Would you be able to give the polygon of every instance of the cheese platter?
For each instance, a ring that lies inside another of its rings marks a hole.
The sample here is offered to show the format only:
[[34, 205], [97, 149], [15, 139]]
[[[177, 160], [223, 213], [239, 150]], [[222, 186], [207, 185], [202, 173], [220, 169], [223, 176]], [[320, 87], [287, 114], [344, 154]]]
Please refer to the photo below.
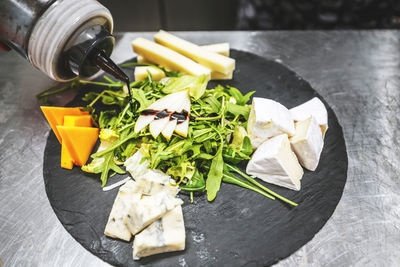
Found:
[[[204, 194], [196, 193], [190, 195], [182, 191], [178, 196], [183, 200], [182, 209], [186, 233], [185, 250], [144, 257], [137, 261], [132, 260], [132, 244], [134, 255], [147, 255], [145, 250], [140, 251], [141, 247], [150, 245], [146, 244], [146, 240], [151, 241], [150, 233], [169, 226], [169, 221], [178, 218], [182, 211], [174, 198], [167, 200], [175, 204], [167, 205], [164, 209], [170, 211], [169, 216], [155, 217], [159, 219], [149, 226], [152, 221], [147, 221], [141, 226], [137, 226], [139, 208], [128, 213], [137, 218], [130, 224], [127, 218], [122, 219], [132, 233], [140, 232], [131, 243], [114, 239], [104, 234], [104, 228], [109, 222], [115, 204], [121, 191], [115, 190], [104, 192], [99, 188], [98, 176], [85, 172], [75, 167], [71, 170], [66, 170], [59, 167], [61, 151], [56, 136], [51, 132], [45, 149], [44, 164], [44, 176], [47, 195], [56, 214], [64, 226], [78, 242], [91, 252], [105, 261], [115, 265], [135, 266], [141, 264], [180, 265], [270, 265], [294, 252], [312, 238], [326, 222], [333, 212], [341, 196], [347, 175], [347, 155], [342, 131], [336, 117], [331, 109], [306, 81], [281, 64], [247, 52], [231, 50], [229, 55], [236, 60], [236, 68], [232, 80], [221, 80], [208, 82], [208, 89], [218, 85], [238, 87], [244, 94], [254, 90], [252, 112], [267, 113], [262, 102], [259, 106], [257, 98], [271, 99], [268, 106], [279, 110], [280, 118], [271, 117], [270, 120], [275, 127], [274, 133], [268, 136], [260, 136], [261, 140], [255, 147], [266, 146], [266, 151], [281, 164], [281, 169], [288, 174], [286, 184], [297, 192], [269, 184], [268, 187], [299, 204], [295, 207], [276, 201], [269, 201], [263, 196], [227, 183], [222, 184], [217, 197], [208, 203]], [[252, 168], [251, 162], [258, 166], [256, 152], [247, 167], [247, 174], [254, 174], [264, 181], [282, 185], [282, 175], [272, 177], [263, 175], [263, 169]], [[312, 105], [302, 104], [314, 98], [319, 99], [324, 108], [329, 126], [328, 132], [326, 121], [305, 115], [313, 109], [316, 101], [311, 101]], [[149, 123], [150, 134], [155, 138], [159, 135], [168, 139], [169, 132], [157, 126], [161, 120], [151, 121], [145, 118], [144, 128]], [[86, 105], [82, 99], [89, 91], [98, 92], [103, 88], [94, 86], [86, 86], [68, 106], [80, 107]], [[166, 251], [173, 246], [183, 242], [173, 238], [167, 238]], [[284, 114], [292, 113], [299, 116], [294, 122], [286, 123]], [[302, 166], [313, 171], [303, 170], [290, 148], [291, 141], [295, 143], [293, 147]], [[174, 237], [179, 236], [182, 227], [170, 227]], [[229, 74], [231, 65], [227, 64], [224, 68], [218, 66], [223, 75]], [[249, 118], [250, 131], [257, 130], [257, 119], [251, 123]], [[117, 174], [109, 179], [116, 182], [127, 177]], [[132, 79], [134, 73], [134, 68], [130, 67], [125, 69]], [[151, 205], [147, 197], [140, 200], [143, 206]], [[166, 195], [149, 196], [159, 199], [167, 199]], [[152, 54], [144, 54], [142, 60], [151, 59]], [[245, 171], [246, 163], [240, 163], [239, 168]], [[314, 137], [321, 128], [320, 139]], [[162, 36], [168, 44], [168, 36]], [[97, 109], [108, 108], [100, 105]], [[204, 70], [196, 65], [196, 70]], [[128, 181], [123, 187], [129, 187]], [[139, 41], [139, 46], [146, 42]], [[214, 76], [212, 72], [206, 75]]]

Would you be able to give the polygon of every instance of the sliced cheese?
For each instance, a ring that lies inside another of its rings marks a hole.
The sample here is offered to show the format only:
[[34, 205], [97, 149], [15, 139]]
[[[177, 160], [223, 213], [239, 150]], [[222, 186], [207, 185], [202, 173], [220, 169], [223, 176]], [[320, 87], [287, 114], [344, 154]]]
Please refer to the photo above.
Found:
[[229, 43], [215, 43], [217, 44], [203, 45], [200, 47], [210, 51], [217, 53], [224, 56], [229, 57], [230, 53], [230, 47]]
[[107, 224], [105, 228], [104, 234], [110, 237], [115, 238], [122, 239], [120, 240], [130, 241], [131, 237], [131, 233], [123, 221], [123, 217], [127, 214], [130, 207], [133, 203], [139, 201], [141, 197], [141, 194], [134, 191], [136, 185], [134, 181], [130, 180], [120, 187], [119, 191], [116, 197], [112, 208], [109, 216]]
[[67, 126], [86, 127], [91, 127], [92, 125], [92, 116], [90, 115], [68, 115], [64, 116], [64, 121], [63, 126]]
[[313, 171], [317, 168], [324, 143], [320, 128], [318, 123], [314, 116], [312, 116], [307, 119], [302, 121], [297, 121], [295, 124], [295, 128], [296, 132], [294, 136], [290, 138], [290, 140], [293, 150], [297, 156], [299, 161], [302, 166], [309, 170]]
[[257, 148], [264, 142], [270, 138], [279, 135], [283, 133], [287, 133], [289, 135], [294, 135], [295, 133], [294, 125], [292, 117], [288, 109], [281, 104], [273, 100], [268, 99], [264, 98], [254, 97], [253, 99], [250, 113], [247, 127], [247, 131], [250, 137], [253, 148]]
[[213, 71], [211, 74], [211, 80], [231, 80], [233, 77], [233, 71], [228, 73], [229, 74], [224, 74], [219, 72]]
[[148, 160], [144, 159], [145, 155], [140, 149], [136, 152], [130, 157], [125, 160], [124, 165], [126, 168], [126, 172], [127, 170], [136, 181], [140, 176], [141, 176], [147, 173], [149, 169], [147, 168], [150, 164]]
[[[231, 72], [235, 69], [235, 60], [231, 58], [221, 55], [203, 48], [197, 45], [182, 39], [167, 32], [160, 30], [154, 37], [156, 42], [169, 48], [187, 57], [192, 59], [197, 62], [213, 71], [220, 72], [224, 74], [227, 74]], [[152, 60], [151, 58], [148, 59]]]
[[295, 155], [291, 149], [289, 140], [287, 134], [283, 134], [272, 138], [263, 143], [254, 153], [247, 166], [246, 171], [247, 173], [256, 177], [266, 182], [298, 191], [301, 187], [301, 181], [303, 174], [303, 170], [298, 161]]
[[[164, 108], [160, 109], [161, 110], [167, 110], [167, 111], [172, 113], [182, 109], [182, 106], [185, 105], [186, 101], [190, 101], [189, 94], [189, 90], [183, 90], [185, 91], [180, 91], [169, 95], [167, 96], [171, 96], [169, 102], [165, 101], [166, 105]], [[153, 137], [156, 138], [163, 130], [166, 127], [170, 120], [170, 115], [160, 119], [154, 119], [150, 124], [149, 130]], [[172, 95], [175, 95], [175, 98], [172, 97]], [[161, 99], [158, 101], [162, 101]]]
[[[158, 100], [149, 106], [148, 109], [158, 111], [174, 109], [174, 111], [180, 108], [183, 103], [181, 103], [187, 99], [189, 99], [189, 106], [190, 104], [190, 100], [188, 94], [188, 90], [182, 90], [184, 91], [179, 91], [168, 95]], [[156, 116], [154, 115], [140, 115], [138, 119], [135, 124], [134, 131], [139, 132], [149, 124], [153, 122]], [[152, 132], [153, 136], [157, 136], [159, 133], [157, 135], [153, 125], [154, 132]], [[164, 123], [166, 120], [161, 121]], [[160, 131], [162, 132], [163, 126]], [[160, 125], [160, 122], [156, 123]]]
[[145, 180], [158, 183], [165, 185], [169, 185], [171, 177], [163, 172], [159, 170], [155, 169], [147, 169], [146, 172], [145, 172], [138, 176], [136, 178], [137, 181], [142, 180], [142, 179]]
[[144, 197], [138, 201], [132, 204], [126, 216], [124, 216], [124, 222], [127, 226], [131, 233], [134, 235], [138, 233], [149, 225], [163, 216], [169, 211], [177, 206], [183, 204], [182, 200], [173, 197], [167, 192], [163, 191], [151, 196]]
[[80, 166], [84, 166], [89, 157], [98, 138], [99, 132], [99, 128], [85, 127], [77, 127], [61, 126], [57, 126], [57, 129], [60, 134], [61, 138], [68, 150], [76, 165]]
[[138, 179], [135, 186], [134, 191], [143, 195], [147, 195], [147, 196], [156, 194], [160, 192], [164, 191], [168, 193], [172, 196], [174, 197], [178, 194], [179, 190], [179, 187], [172, 186], [168, 183], [160, 183], [160, 182], [148, 179]]
[[185, 229], [181, 205], [177, 206], [166, 214], [160, 219], [151, 224], [141, 232], [135, 236], [133, 243], [133, 258], [136, 260], [148, 256], [161, 253], [175, 251], [180, 251], [185, 249]]
[[82, 107], [59, 107], [41, 106], [41, 109], [49, 123], [52, 129], [60, 143], [61, 144], [62, 143], [62, 139], [60, 134], [57, 129], [58, 124], [59, 125], [63, 125], [64, 123], [64, 116], [69, 115], [88, 115], [88, 112], [81, 111]]
[[61, 161], [60, 163], [62, 168], [67, 169], [72, 169], [74, 164], [74, 159], [69, 152], [68, 148], [66, 145], [66, 141], [62, 141], [61, 154]]
[[180, 54], [166, 47], [145, 39], [143, 38], [136, 38], [132, 43], [133, 50], [137, 53], [143, 56], [147, 59], [159, 65], [164, 66], [169, 69], [178, 70], [185, 73], [197, 76], [204, 75], [210, 76], [211, 71], [207, 68]]
[[141, 81], [148, 77], [150, 72], [153, 81], [158, 81], [163, 78], [166, 77], [164, 72], [160, 69], [155, 67], [149, 66], [137, 66], [134, 71], [134, 72], [135, 81]]
[[310, 100], [302, 104], [291, 109], [290, 108], [290, 112], [292, 116], [295, 121], [302, 121], [307, 119], [311, 116], [314, 116], [319, 125], [321, 129], [322, 135], [324, 137], [326, 132], [328, 129], [328, 116], [327, 111], [325, 106], [319, 98], [315, 97]]
[[182, 110], [189, 112], [185, 120], [184, 121], [179, 123], [177, 121], [177, 124], [175, 128], [175, 132], [180, 135], [184, 137], [187, 137], [188, 129], [189, 125], [190, 111], [191, 104], [190, 99], [186, 99], [184, 104], [182, 106]]

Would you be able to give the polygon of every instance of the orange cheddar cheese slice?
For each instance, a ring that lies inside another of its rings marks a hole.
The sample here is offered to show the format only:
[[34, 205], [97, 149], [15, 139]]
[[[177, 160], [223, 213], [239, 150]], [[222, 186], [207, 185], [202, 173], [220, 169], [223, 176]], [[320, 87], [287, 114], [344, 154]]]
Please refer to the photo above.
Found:
[[63, 126], [68, 126], [73, 127], [71, 126], [80, 127], [91, 127], [92, 125], [92, 119], [91, 115], [68, 115], [64, 116], [64, 121]]
[[[86, 127], [91, 127], [92, 125], [92, 119], [91, 115], [68, 115], [64, 116], [64, 126]], [[62, 140], [61, 159], [61, 167], [67, 169], [72, 169], [74, 164], [74, 160], [70, 154], [64, 140]]]
[[75, 165], [82, 166], [86, 163], [89, 157], [98, 138], [99, 132], [99, 128], [85, 127], [78, 127], [64, 126], [58, 125], [57, 129], [60, 135], [65, 146], [68, 150], [72, 158]]
[[57, 129], [58, 124], [59, 125], [63, 125], [64, 123], [64, 116], [69, 115], [87, 115], [90, 113], [81, 111], [82, 107], [59, 107], [41, 106], [41, 108], [52, 129], [60, 143], [62, 143], [62, 139], [60, 134]]

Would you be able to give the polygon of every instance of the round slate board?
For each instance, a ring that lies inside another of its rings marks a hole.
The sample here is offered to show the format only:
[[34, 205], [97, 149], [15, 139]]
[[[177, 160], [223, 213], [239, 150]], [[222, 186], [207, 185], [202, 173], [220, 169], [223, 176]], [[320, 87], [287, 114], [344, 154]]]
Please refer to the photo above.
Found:
[[[329, 126], [325, 139], [325, 144], [319, 165], [315, 172], [305, 171], [302, 182], [302, 189], [298, 192], [265, 183], [269, 188], [298, 203], [299, 207], [293, 208], [277, 200], [272, 201], [257, 193], [229, 184], [222, 184], [221, 189], [215, 201], [211, 203], [207, 202], [205, 194], [197, 195], [191, 205], [187, 195], [179, 194], [184, 201], [183, 210], [187, 238], [185, 251], [168, 253], [148, 257], [133, 262], [131, 243], [121, 241], [106, 237], [103, 232], [118, 189], [102, 192], [98, 175], [92, 175], [82, 172], [78, 166], [68, 170], [60, 168], [61, 147], [53, 133], [49, 134], [45, 150], [43, 171], [46, 191], [50, 202], [57, 216], [68, 232], [88, 250], [110, 264], [121, 266], [155, 265], [170, 266], [230, 266], [253, 266], [270, 265], [288, 256], [305, 244], [320, 230], [332, 214], [341, 197], [346, 180], [348, 161], [342, 129], [332, 109], [324, 102], [328, 110]], [[232, 57], [236, 59], [236, 70], [232, 81], [210, 82], [208, 89], [220, 83], [238, 87], [243, 93], [256, 89], [255, 96], [273, 99], [290, 108], [300, 104], [316, 96], [321, 98], [306, 81], [281, 64], [250, 53], [232, 50]], [[86, 104], [80, 99], [89, 90], [101, 90], [101, 88], [87, 86], [68, 106], [80, 106]], [[123, 178], [115, 176], [109, 179], [110, 184]], [[132, 68], [126, 72], [133, 76]]]

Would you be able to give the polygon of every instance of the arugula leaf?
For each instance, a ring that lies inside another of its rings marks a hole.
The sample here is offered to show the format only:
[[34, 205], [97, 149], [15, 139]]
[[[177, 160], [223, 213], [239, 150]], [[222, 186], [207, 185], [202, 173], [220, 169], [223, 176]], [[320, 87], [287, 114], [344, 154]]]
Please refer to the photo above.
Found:
[[235, 116], [237, 116], [241, 115], [247, 120], [249, 116], [250, 111], [250, 107], [248, 106], [244, 106], [227, 102], [226, 105], [226, 111], [229, 112]]
[[[209, 172], [207, 176], [206, 184], [207, 196], [208, 201], [213, 201], [215, 198], [220, 188], [220, 185], [222, 180], [224, 163], [222, 155], [222, 146], [220, 146], [214, 158], [213, 158]], [[222, 139], [221, 142], [223, 142]]]
[[235, 99], [237, 104], [240, 105], [244, 105], [250, 100], [251, 94], [252, 96], [255, 92], [256, 91], [252, 91], [248, 93], [244, 96], [242, 94], [238, 89], [233, 87], [227, 86], [227, 90], [230, 95]]
[[187, 191], [192, 191], [190, 192], [197, 191], [204, 192], [206, 189], [206, 184], [202, 173], [199, 172], [198, 169], [195, 169], [194, 173], [188, 184], [181, 186], [180, 185], [180, 189]]

